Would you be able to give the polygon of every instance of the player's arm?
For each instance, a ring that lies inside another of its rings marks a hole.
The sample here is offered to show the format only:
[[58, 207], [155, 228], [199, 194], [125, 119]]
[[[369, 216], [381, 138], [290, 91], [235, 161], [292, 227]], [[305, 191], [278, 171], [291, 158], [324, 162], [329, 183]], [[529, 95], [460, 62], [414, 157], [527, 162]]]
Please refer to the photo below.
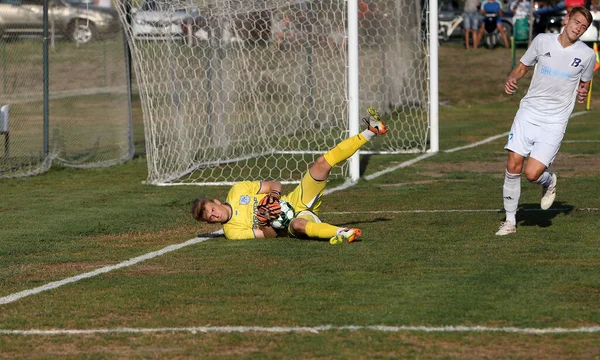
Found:
[[525, 76], [529, 69], [529, 67], [520, 62], [519, 62], [516, 68], [512, 70], [507, 79], [505, 83], [505, 92], [510, 95], [514, 93], [518, 89], [517, 84], [518, 81]]
[[258, 193], [261, 194], [266, 194], [270, 193], [274, 191], [281, 193], [282, 185], [280, 182], [276, 181], [263, 181], [262, 180], [260, 189]]
[[278, 235], [275, 229], [274, 229], [270, 226], [263, 226], [258, 229], [254, 229], [255, 238], [274, 238]]
[[580, 103], [584, 103], [587, 98], [591, 82], [592, 81], [583, 82], [585, 81], [580, 81], [577, 91], [577, 102]]

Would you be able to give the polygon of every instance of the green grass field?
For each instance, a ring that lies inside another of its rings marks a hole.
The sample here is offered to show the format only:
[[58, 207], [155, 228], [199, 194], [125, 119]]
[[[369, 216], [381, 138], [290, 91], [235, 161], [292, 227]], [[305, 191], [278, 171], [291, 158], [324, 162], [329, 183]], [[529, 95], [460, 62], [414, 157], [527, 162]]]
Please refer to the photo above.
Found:
[[[441, 153], [324, 197], [322, 219], [335, 224], [363, 228], [364, 238], [358, 243], [333, 246], [326, 242], [280, 238], [235, 242], [216, 237], [135, 264], [8, 302], [14, 294], [135, 258], [216, 231], [220, 227], [195, 223], [189, 213], [191, 201], [199, 195], [225, 198], [227, 187], [157, 187], [141, 184], [147, 178], [138, 100], [135, 105], [137, 155], [127, 164], [104, 169], [81, 170], [53, 167], [48, 173], [33, 177], [0, 181], [0, 358], [298, 358], [569, 359], [600, 359], [600, 297], [599, 252], [600, 197], [596, 193], [600, 176], [600, 129], [597, 124], [600, 95], [594, 94], [591, 111], [572, 118], [554, 167], [559, 179], [557, 200], [549, 211], [539, 211], [540, 188], [523, 179], [517, 234], [499, 238], [494, 235], [501, 220], [505, 138], [455, 152], [446, 151], [507, 132], [528, 82], [523, 80], [516, 96], [502, 95], [503, 83], [510, 69], [510, 52], [506, 49], [466, 51], [459, 47], [440, 47]], [[398, 165], [419, 155], [364, 157], [365, 177]], [[83, 330], [78, 333], [19, 333], [28, 330]], [[551, 333], [552, 328], [595, 330]], [[526, 333], [522, 329], [538, 329], [540, 333]], [[478, 326], [498, 331], [476, 331]], [[578, 104], [575, 113], [585, 110]]]

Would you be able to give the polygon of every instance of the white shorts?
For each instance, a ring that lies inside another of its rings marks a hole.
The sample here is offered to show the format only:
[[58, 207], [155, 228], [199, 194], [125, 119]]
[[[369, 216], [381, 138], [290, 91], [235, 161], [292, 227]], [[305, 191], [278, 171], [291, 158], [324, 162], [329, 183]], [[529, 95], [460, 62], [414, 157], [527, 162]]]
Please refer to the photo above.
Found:
[[528, 122], [518, 111], [509, 134], [507, 143], [504, 148], [525, 157], [530, 157], [539, 161], [549, 167], [554, 160], [560, 148], [564, 134], [564, 126], [558, 126], [546, 125], [542, 126]]

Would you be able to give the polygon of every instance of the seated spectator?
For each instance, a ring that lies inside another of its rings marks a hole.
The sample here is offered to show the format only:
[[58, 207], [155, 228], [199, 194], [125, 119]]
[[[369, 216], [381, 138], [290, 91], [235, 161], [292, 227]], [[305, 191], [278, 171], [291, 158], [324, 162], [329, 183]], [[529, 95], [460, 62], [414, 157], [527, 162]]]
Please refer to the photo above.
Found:
[[[497, 28], [501, 35], [506, 48], [510, 47], [506, 33], [502, 25], [501, 16], [503, 14], [502, 9], [502, 4], [495, 0], [489, 0], [482, 3], [481, 8], [481, 14], [485, 16], [487, 14], [495, 14], [496, 18], [495, 19]], [[485, 24], [487, 20], [484, 16], [484, 18], [479, 32], [478, 38], [481, 39], [485, 28]]]

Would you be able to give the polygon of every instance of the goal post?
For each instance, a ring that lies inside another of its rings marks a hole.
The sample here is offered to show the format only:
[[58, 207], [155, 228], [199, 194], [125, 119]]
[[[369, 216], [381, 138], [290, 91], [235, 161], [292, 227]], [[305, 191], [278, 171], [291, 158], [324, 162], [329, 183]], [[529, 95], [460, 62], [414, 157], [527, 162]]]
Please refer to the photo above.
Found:
[[392, 154], [437, 151], [437, 129], [434, 133], [432, 114], [437, 116], [437, 97], [430, 94], [433, 56], [428, 8], [437, 0], [327, 0], [319, 1], [295, 0], [116, 0], [115, 4], [123, 21], [134, 64], [143, 112], [148, 169], [147, 183], [168, 185], [181, 184], [220, 185], [245, 180], [275, 179], [284, 182], [297, 182], [316, 158], [342, 140], [361, 131], [360, 119], [367, 115], [366, 109], [371, 106], [379, 110], [391, 129], [386, 136], [369, 143], [347, 162], [333, 171], [332, 177], [358, 179], [360, 154]]

